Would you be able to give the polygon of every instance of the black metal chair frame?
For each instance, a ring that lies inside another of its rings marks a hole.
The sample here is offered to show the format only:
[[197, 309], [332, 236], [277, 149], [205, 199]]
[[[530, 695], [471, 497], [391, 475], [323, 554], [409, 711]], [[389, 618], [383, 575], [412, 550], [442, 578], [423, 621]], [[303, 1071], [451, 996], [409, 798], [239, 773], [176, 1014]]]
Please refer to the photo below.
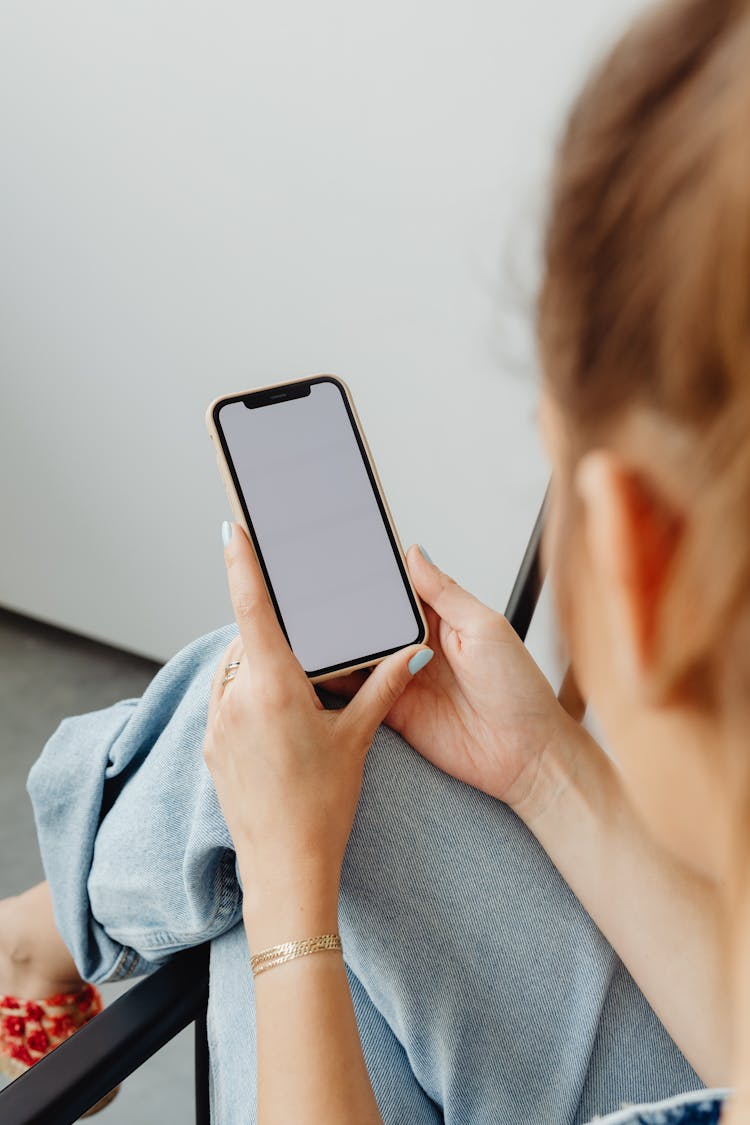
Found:
[[[0, 1092], [0, 1122], [4, 1125], [70, 1125], [193, 1021], [195, 1025], [194, 1051], [195, 1065], [195, 1125], [210, 1125], [208, 1048], [206, 1022], [208, 987], [209, 944], [205, 944], [175, 955], [171, 960], [133, 987], [82, 1028]], [[545, 503], [543, 503], [504, 614], [520, 637], [525, 640], [542, 585], [541, 540]]]

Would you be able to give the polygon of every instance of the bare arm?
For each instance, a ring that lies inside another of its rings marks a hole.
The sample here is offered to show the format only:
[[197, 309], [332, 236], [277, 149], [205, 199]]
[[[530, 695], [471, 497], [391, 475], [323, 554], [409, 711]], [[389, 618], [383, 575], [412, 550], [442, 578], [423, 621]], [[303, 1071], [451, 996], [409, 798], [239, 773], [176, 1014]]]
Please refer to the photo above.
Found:
[[[337, 951], [323, 951], [293, 960], [255, 977], [259, 1125], [287, 1125], [291, 1120], [300, 1125], [383, 1125], [362, 1052], [343, 956]], [[245, 899], [244, 914], [250, 947], [254, 953], [286, 940], [337, 931], [337, 892], [312, 882], [297, 888], [285, 888], [275, 895]]]
[[725, 1085], [729, 1076], [729, 1014], [722, 983], [723, 946], [715, 888], [684, 867], [659, 847], [642, 825], [625, 794], [615, 766], [586, 730], [561, 714], [559, 736], [542, 757], [535, 780], [523, 802], [515, 810], [532, 831], [581, 902], [620, 957], [656, 1013], [703, 1081], [710, 1085]]

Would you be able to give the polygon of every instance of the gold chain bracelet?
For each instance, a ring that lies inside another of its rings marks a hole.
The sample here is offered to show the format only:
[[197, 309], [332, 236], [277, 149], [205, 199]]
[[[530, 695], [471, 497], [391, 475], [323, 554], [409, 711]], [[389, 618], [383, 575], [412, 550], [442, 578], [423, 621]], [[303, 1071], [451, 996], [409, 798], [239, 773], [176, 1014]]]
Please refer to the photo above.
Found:
[[286, 962], [315, 952], [327, 950], [342, 951], [342, 944], [340, 936], [336, 933], [276, 945], [251, 956], [250, 960], [253, 976], [257, 976], [261, 973]]

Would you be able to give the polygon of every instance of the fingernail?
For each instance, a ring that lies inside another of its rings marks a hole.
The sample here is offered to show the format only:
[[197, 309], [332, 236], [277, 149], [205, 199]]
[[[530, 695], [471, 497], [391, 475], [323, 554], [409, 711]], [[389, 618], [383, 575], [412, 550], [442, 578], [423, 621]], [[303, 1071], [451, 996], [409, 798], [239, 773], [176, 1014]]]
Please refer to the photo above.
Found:
[[409, 672], [413, 675], [423, 668], [433, 658], [434, 652], [431, 648], [426, 648], [421, 650], [412, 657], [408, 663]]
[[222, 539], [224, 547], [226, 548], [232, 536], [232, 524], [228, 521], [225, 520], [222, 524]]
[[425, 548], [420, 544], [418, 544], [419, 549], [428, 562], [432, 563], [434, 565], [433, 561]]

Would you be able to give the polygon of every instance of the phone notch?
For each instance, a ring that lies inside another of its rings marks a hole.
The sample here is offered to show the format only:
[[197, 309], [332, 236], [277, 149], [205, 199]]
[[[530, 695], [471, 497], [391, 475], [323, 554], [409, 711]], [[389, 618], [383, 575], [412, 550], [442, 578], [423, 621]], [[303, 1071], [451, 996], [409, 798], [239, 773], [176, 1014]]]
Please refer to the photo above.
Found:
[[309, 396], [311, 392], [311, 387], [310, 383], [299, 382], [301, 383], [291, 384], [281, 388], [268, 388], [246, 396], [242, 400], [246, 408], [254, 409], [275, 403]]

